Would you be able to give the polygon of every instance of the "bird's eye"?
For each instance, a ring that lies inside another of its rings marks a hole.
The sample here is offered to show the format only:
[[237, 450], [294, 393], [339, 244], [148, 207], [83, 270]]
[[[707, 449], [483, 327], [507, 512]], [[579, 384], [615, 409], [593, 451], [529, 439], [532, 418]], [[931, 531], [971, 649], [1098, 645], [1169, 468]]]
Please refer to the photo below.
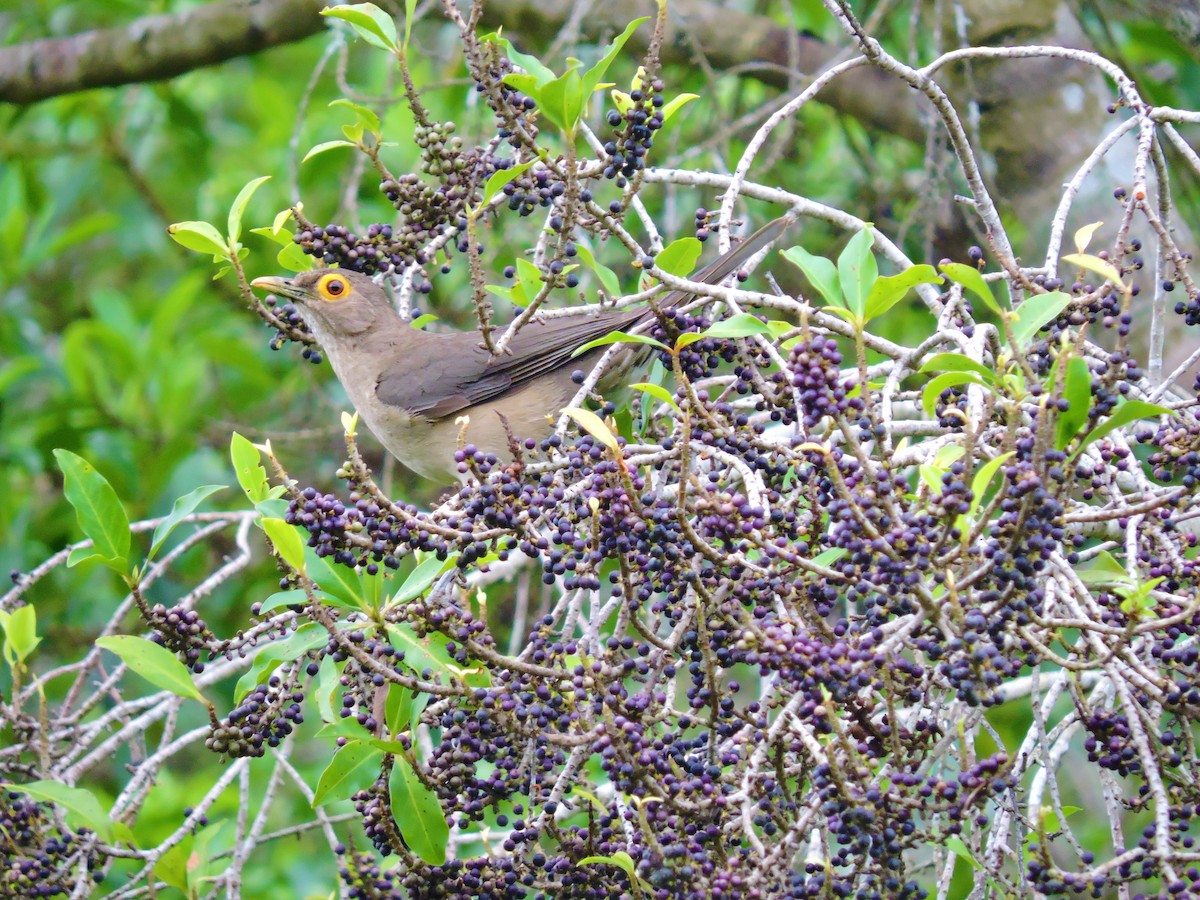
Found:
[[333, 302], [341, 300], [348, 296], [351, 289], [349, 283], [343, 276], [336, 274], [327, 274], [319, 280], [317, 286], [319, 294], [324, 300]]

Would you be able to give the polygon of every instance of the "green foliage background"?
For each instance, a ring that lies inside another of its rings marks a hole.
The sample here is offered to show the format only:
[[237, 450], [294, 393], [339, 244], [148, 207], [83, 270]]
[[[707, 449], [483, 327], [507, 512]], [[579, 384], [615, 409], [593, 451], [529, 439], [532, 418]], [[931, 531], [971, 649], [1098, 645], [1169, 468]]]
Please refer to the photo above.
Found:
[[[309, 91], [307, 83], [329, 45], [349, 37], [324, 35], [164, 82], [66, 96], [29, 107], [0, 106], [0, 388], [0, 571], [25, 572], [80, 537], [50, 451], [64, 447], [90, 460], [113, 483], [132, 520], [167, 514], [175, 498], [204, 483], [233, 483], [227, 450], [231, 431], [265, 440], [309, 483], [331, 487], [343, 450], [337, 412], [347, 405], [327, 367], [303, 364], [295, 347], [269, 351], [269, 333], [241, 304], [229, 281], [213, 281], [210, 262], [172, 243], [165, 226], [188, 218], [221, 222], [241, 185], [262, 174], [274, 176], [253, 198], [246, 227], [264, 225], [294, 199], [287, 192], [288, 163], [316, 143], [337, 138], [348, 114], [327, 104], [344, 95], [329, 67]], [[757, 180], [784, 184], [889, 228], [906, 219], [920, 200], [921, 147], [875, 132], [824, 107], [809, 105], [794, 128], [794, 141]], [[714, 89], [694, 67], [675, 66], [663, 72], [670, 91], [702, 95], [672, 124], [659, 160], [684, 152], [685, 165], [711, 170], [736, 159], [748, 131], [713, 132], [713, 122], [729, 123], [773, 100], [775, 92], [752, 80], [722, 75]], [[41, 672], [80, 655], [125, 591], [109, 570], [90, 564], [56, 571], [31, 593], [43, 642], [33, 663]], [[312, 865], [324, 842], [314, 834], [270, 843], [246, 873], [245, 897], [322, 895], [334, 887], [335, 871]], [[1200, 101], [1196, 64], [1153, 22], [1109, 29], [1113, 48], [1135, 67], [1172, 59], [1174, 79], [1150, 78], [1144, 88], [1156, 102], [1195, 107]], [[5, 44], [124, 23], [146, 11], [142, 4], [85, 1], [23, 5], [0, 14]], [[345, 151], [334, 151], [299, 167], [301, 196], [313, 221], [338, 221], [347, 191], [359, 193], [367, 220], [386, 209], [369, 174], [360, 180]], [[460, 60], [431, 54], [413, 59], [414, 76], [435, 116], [456, 119], [461, 134], [472, 135], [490, 124], [490, 112], [471, 103]], [[206, 755], [162, 778], [136, 827], [147, 843], [176, 826], [189, 799], [211, 782], [218, 763]], [[252, 576], [221, 586], [204, 604], [203, 615], [219, 635], [243, 622], [250, 604], [274, 591], [278, 573], [265, 558]], [[373, 97], [395, 92], [386, 56], [359, 45], [349, 47], [348, 80], [359, 93]], [[192, 551], [156, 590], [164, 599], [201, 581], [232, 548], [209, 545]], [[383, 115], [390, 167], [400, 173], [417, 154], [406, 142], [413, 124], [402, 104], [392, 104]], [[496, 273], [535, 236], [537, 223], [506, 220], [489, 236]], [[430, 304], [443, 318], [466, 322], [465, 271], [438, 277]], [[715, 204], [700, 192], [657, 198], [661, 224], [687, 234], [694, 206]], [[837, 42], [837, 31], [815, 1], [767, 12]], [[891, 339], [908, 341], [929, 326], [924, 311], [892, 311]], [[396, 470], [393, 494], [427, 503], [437, 492]], [[273, 252], [264, 240], [249, 236], [251, 274], [273, 274]], [[453, 35], [436, 20], [418, 24], [417, 44], [444, 49]], [[229, 847], [233, 793], [226, 808], [211, 811], [215, 850]], [[327, 748], [314, 744], [299, 753], [311, 784], [326, 759]], [[809, 225], [802, 241], [814, 253], [828, 252], [836, 236]], [[637, 60], [624, 57], [614, 68], [614, 80], [628, 83]], [[1021, 733], [1028, 725], [996, 715], [1001, 733]], [[240, 505], [236, 487], [213, 498], [216, 504]], [[890, 25], [902, 37], [908, 12], [899, 9]], [[911, 241], [904, 249], [920, 261], [920, 246]], [[139, 749], [132, 746], [118, 762], [134, 761]], [[187, 4], [168, 2], [155, 5], [165, 12]], [[568, 49], [585, 58], [595, 47]], [[282, 812], [271, 828], [288, 826]]]

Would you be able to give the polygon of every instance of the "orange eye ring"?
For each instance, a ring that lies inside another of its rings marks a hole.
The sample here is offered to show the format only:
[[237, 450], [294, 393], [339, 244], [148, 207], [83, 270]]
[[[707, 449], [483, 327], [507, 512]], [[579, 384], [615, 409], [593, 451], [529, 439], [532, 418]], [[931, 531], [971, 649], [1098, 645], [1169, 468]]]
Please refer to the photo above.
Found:
[[341, 275], [334, 272], [321, 277], [317, 284], [317, 291], [323, 299], [329, 302], [338, 302], [345, 299], [350, 295], [351, 287], [347, 279]]

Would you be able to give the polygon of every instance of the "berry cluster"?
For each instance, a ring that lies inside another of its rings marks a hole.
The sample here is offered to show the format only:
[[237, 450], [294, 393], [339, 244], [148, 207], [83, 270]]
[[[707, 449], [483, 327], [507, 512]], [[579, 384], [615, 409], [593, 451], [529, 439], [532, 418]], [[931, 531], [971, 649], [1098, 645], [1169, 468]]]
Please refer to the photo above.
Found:
[[266, 747], [277, 748], [284, 738], [292, 732], [293, 728], [303, 722], [302, 707], [304, 693], [293, 684], [276, 675], [271, 677], [267, 684], [258, 686], [243, 699], [240, 705], [231, 711], [224, 722], [214, 722], [204, 744], [210, 751], [230, 758], [263, 757]]
[[33, 898], [81, 895], [93, 885], [104, 880], [103, 872], [99, 871], [99, 857], [91, 847], [93, 837], [88, 829], [82, 828], [76, 833], [54, 827], [51, 813], [39, 803], [21, 793], [3, 790], [0, 794], [0, 896]]
[[[466, 574], [486, 561], [528, 557], [567, 600], [533, 622], [518, 657], [503, 656], [489, 622], [449, 589], [390, 610], [390, 624], [438, 643], [456, 666], [488, 676], [470, 689], [451, 687], [437, 671], [415, 671], [389, 641], [352, 629], [323, 651], [345, 665], [342, 714], [374, 734], [376, 690], [390, 680], [430, 679], [442, 688], [421, 720], [440, 735], [420, 770], [459, 831], [507, 829], [491, 853], [432, 867], [410, 857], [379, 896], [474, 896], [608, 897], [632, 888], [620, 870], [579, 877], [578, 859], [628, 853], [641, 891], [661, 897], [923, 897], [925, 888], [910, 867], [925, 847], [983, 827], [1018, 787], [1013, 760], [1003, 751], [964, 763], [957, 772], [932, 763], [949, 738], [944, 718], [913, 713], [936, 694], [965, 711], [1003, 703], [1012, 680], [1042, 662], [1061, 610], [1046, 581], [1057, 566], [1078, 564], [1088, 537], [1066, 525], [1070, 511], [1124, 485], [1138, 466], [1128, 447], [1107, 437], [1076, 458], [1045, 439], [1062, 403], [1029, 405], [1026, 420], [1005, 432], [1006, 459], [981, 497], [973, 477], [981, 464], [961, 457], [917, 491], [913, 471], [863, 449], [879, 436], [878, 423], [833, 337], [808, 333], [791, 346], [782, 369], [748, 342], [707, 338], [663, 359], [675, 368], [680, 415], [651, 417], [641, 445], [612, 451], [591, 435], [520, 442], [512, 462], [465, 445], [455, 458], [470, 480], [429, 513], [384, 497], [355, 453], [339, 473], [351, 485], [347, 500], [309, 488], [292, 494], [286, 519], [307, 529], [318, 555], [371, 572], [399, 568], [415, 550], [450, 559]], [[1190, 645], [1200, 620], [1169, 603], [1156, 613], [1172, 620], [1151, 649], [1177, 686], [1157, 699], [1172, 714], [1194, 701], [1200, 654]], [[1145, 778], [1125, 710], [1082, 711], [1091, 763], [1131, 779]], [[833, 850], [826, 864], [770, 874], [755, 866], [747, 834], [763, 842], [805, 841], [808, 810], [818, 810]], [[1142, 373], [1126, 354], [1091, 360], [1090, 428], [1106, 419]], [[1096, 591], [1089, 598], [1102, 641], [1116, 641], [1144, 615], [1121, 591]], [[1142, 436], [1162, 456], [1160, 476], [1187, 462], [1193, 424], [1172, 423]], [[358, 799], [377, 849], [406, 852], [392, 836], [382, 784]], [[1196, 566], [1147, 551], [1140, 561], [1164, 591], [1183, 591]], [[1023, 875], [1046, 894], [1069, 892], [1086, 881], [1035, 855]], [[595, 595], [616, 627], [580, 634], [571, 598]], [[638, 808], [578, 794], [583, 758], [619, 797], [644, 798]], [[654, 328], [664, 343], [709, 325], [702, 317], [671, 311]], [[1156, 540], [1188, 552], [1197, 541], [1171, 528], [1169, 503], [1156, 516]], [[1162, 728], [1158, 743], [1179, 764], [1179, 725]], [[1173, 795], [1171, 822], [1190, 822], [1193, 796]], [[1158, 876], [1154, 866], [1101, 877], [1098, 885]], [[1190, 841], [1182, 824], [1171, 831], [1172, 847]], [[770, 689], [746, 695], [746, 677]], [[868, 777], [886, 759], [887, 779]]]
[[1194, 420], [1164, 422], [1155, 432], [1144, 432], [1139, 436], [1143, 443], [1150, 443], [1155, 448], [1148, 458], [1154, 477], [1164, 482], [1178, 481], [1187, 488], [1194, 488], [1200, 481], [1200, 425]]
[[315, 346], [315, 340], [294, 303], [278, 304], [278, 297], [269, 294], [262, 305], [276, 317], [277, 321], [269, 324], [275, 325], [275, 332], [269, 343], [269, 347], [275, 351], [282, 349], [287, 342], [294, 340], [303, 343], [302, 358], [313, 364], [320, 364], [323, 360], [322, 354]]
[[[696, 381], [707, 376], [724, 362], [728, 363], [734, 360], [737, 350], [736, 343], [723, 339], [706, 338], [688, 345], [677, 354], [680, 367], [690, 381]], [[678, 309], [665, 310], [651, 328], [650, 336], [668, 345], [673, 344], [682, 333], [703, 331], [713, 323], [705, 316], [686, 313]], [[663, 350], [658, 352], [660, 361], [668, 368], [673, 365], [673, 356], [669, 351]]]
[[150, 608], [146, 621], [152, 630], [151, 639], [175, 653], [192, 671], [198, 674], [204, 671], [205, 664], [201, 656], [210, 652], [213, 636], [204, 621], [195, 610], [178, 607], [167, 608], [160, 603]]
[[[703, 388], [676, 392], [677, 401], [692, 411], [691, 438], [661, 437], [662, 451], [648, 468], [617, 460], [595, 439], [527, 441], [518, 466], [466, 447], [459, 452], [460, 468], [479, 477], [432, 514], [388, 500], [353, 459], [342, 471], [352, 485], [348, 502], [308, 488], [292, 497], [287, 519], [308, 529], [318, 554], [351, 565], [394, 567], [415, 549], [457, 559], [464, 570], [489, 554], [502, 561], [518, 552], [540, 564], [544, 580], [571, 591], [602, 591], [638, 626], [594, 643], [565, 637], [557, 614], [536, 622], [520, 660], [505, 665], [486, 624], [440, 593], [395, 612], [417, 634], [441, 633], [456, 664], [488, 669], [492, 684], [442, 698], [431, 722], [442, 731], [424, 772], [461, 829], [525, 806], [545, 811], [581, 808], [559, 784], [576, 735], [589, 735], [587, 746], [618, 793], [637, 796], [652, 786], [662, 802], [633, 816], [613, 806], [605, 826], [553, 828], [561, 859], [550, 856], [527, 877], [554, 896], [604, 896], [616, 883], [585, 879], [577, 885], [553, 876], [574, 854], [622, 850], [635, 859], [639, 878], [670, 896], [744, 896], [742, 886], [763, 879], [746, 861], [736, 815], [711, 831], [687, 832], [693, 813], [738, 784], [750, 784], [755, 831], [767, 838], [786, 832], [802, 806], [755, 757], [754, 748], [775, 746], [771, 731], [779, 700], [739, 702], [731, 672], [748, 668], [796, 703], [789, 714], [818, 736], [849, 728], [866, 756], [887, 755], [899, 743], [917, 767], [941, 735], [934, 722], [890, 723], [884, 697], [920, 698], [933, 681], [945, 681], [967, 705], [995, 703], [998, 687], [1024, 665], [1028, 648], [1012, 637], [1020, 612], [1006, 609], [1015, 582], [1032, 594], [1030, 550], [1001, 559], [1001, 550], [1028, 538], [1016, 526], [1045, 521], [1051, 535], [1062, 508], [1036, 491], [1031, 441], [1010, 471], [1015, 519], [979, 550], [995, 561], [961, 621], [934, 619], [918, 630], [913, 643], [925, 663], [883, 646], [882, 627], [923, 607], [922, 585], [937, 580], [933, 558], [971, 501], [962, 466], [946, 475], [943, 494], [922, 502], [908, 494], [904, 474], [867, 471], [852, 454], [805, 449], [799, 457], [765, 439], [766, 428], [781, 421], [815, 426], [830, 416], [848, 416], [864, 434], [872, 433], [862, 402], [848, 398], [836, 341], [813, 336], [794, 347], [780, 377], [766, 371], [765, 360], [728, 341], [700, 342], [680, 367]], [[812, 784], [845, 840], [832, 869], [782, 876], [778, 891], [864, 890], [861, 896], [922, 896], [912, 879], [902, 877], [906, 853], [935, 836], [907, 815], [908, 797], [935, 796], [953, 816], [982, 816], [990, 800], [1008, 789], [1006, 759], [998, 758], [950, 783], [925, 775], [873, 795], [847, 776], [848, 760], [811, 770]], [[511, 857], [486, 857], [427, 871], [418, 864], [404, 885], [422, 885], [435, 876], [451, 896], [466, 896], [493, 878], [527, 878], [526, 819], [504, 847]], [[708, 457], [697, 494], [683, 501], [661, 488], [676, 480], [686, 446], [707, 448], [757, 474], [767, 493], [754, 499], [736, 487], [735, 469]], [[677, 680], [688, 714], [662, 717], [655, 687]], [[832, 565], [836, 581], [806, 575], [805, 562], [823, 550], [845, 551]], [[356, 675], [343, 683], [361, 726], [375, 728]], [[373, 657], [389, 644], [352, 631], [347, 638]], [[888, 851], [866, 839], [880, 821], [898, 840]], [[788, 740], [778, 750], [802, 765], [805, 744]], [[865, 608], [863, 617], [837, 616], [843, 596]], [[690, 330], [707, 324], [675, 313], [670, 323]], [[724, 868], [712, 865], [714, 842], [723, 846]], [[723, 362], [736, 374], [713, 376]], [[854, 876], [869, 857], [871, 874]], [[530, 478], [532, 464], [552, 467]]]
[[[496, 156], [484, 148], [465, 149], [454, 122], [432, 122], [418, 107], [414, 141], [421, 151], [420, 171], [432, 179], [432, 184], [415, 172], [394, 176], [380, 165], [383, 176], [378, 188], [400, 215], [397, 223], [372, 223], [362, 236], [341, 224], [315, 225], [297, 211], [294, 241], [303, 251], [327, 266], [338, 266], [366, 274], [397, 272], [412, 266], [423, 266], [429, 261], [425, 250], [450, 228], [461, 232], [456, 246], [462, 253], [467, 251], [464, 233], [467, 208], [480, 203], [482, 186], [494, 172], [511, 167], [512, 159]], [[418, 291], [429, 291], [429, 284], [418, 284]]]
[[394, 848], [403, 846], [390, 806], [390, 797], [384, 782], [380, 779], [369, 789], [357, 792], [352, 797], [356, 812], [360, 815], [364, 834], [382, 856], [390, 856]]
[[802, 422], [806, 429], [810, 429], [827, 416], [839, 416], [845, 414], [852, 405], [848, 400], [840, 369], [842, 358], [835, 340], [818, 336], [806, 342], [798, 343], [791, 351], [789, 361], [792, 372], [792, 384], [797, 390], [800, 406], [803, 411]]
[[[503, 191], [508, 198], [507, 208], [522, 217], [529, 216], [539, 209], [547, 209], [558, 202], [560, 205], [566, 192], [566, 183], [554, 177], [549, 168], [537, 167], [521, 174], [504, 186]], [[590, 191], [585, 193], [584, 201], [591, 199]], [[559, 221], [557, 230], [561, 230], [561, 221]]]
[[662, 128], [664, 99], [662, 93], [665, 88], [661, 79], [655, 79], [630, 92], [629, 97], [631, 104], [624, 112], [617, 109], [608, 110], [605, 120], [613, 130], [612, 138], [604, 144], [605, 162], [604, 177], [610, 180], [620, 177], [631, 178], [644, 168], [647, 153], [653, 146], [654, 133]]
[[476, 91], [484, 96], [486, 103], [494, 112], [494, 127], [498, 139], [505, 141], [514, 148], [536, 149], [536, 139], [538, 135], [536, 102], [504, 81], [504, 77], [515, 71], [511, 61], [499, 52], [499, 46], [494, 43], [488, 43], [479, 47], [484, 60], [471, 66]]

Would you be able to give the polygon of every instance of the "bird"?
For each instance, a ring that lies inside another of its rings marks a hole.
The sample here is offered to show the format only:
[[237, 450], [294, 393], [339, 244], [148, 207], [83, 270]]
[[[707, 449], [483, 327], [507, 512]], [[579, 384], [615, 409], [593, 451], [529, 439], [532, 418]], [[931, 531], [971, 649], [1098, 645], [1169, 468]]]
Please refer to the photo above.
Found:
[[[395, 310], [384, 289], [368, 276], [341, 268], [318, 268], [289, 277], [259, 277], [251, 285], [294, 302], [364, 423], [385, 448], [409, 469], [426, 478], [444, 483], [465, 478], [453, 456], [463, 440], [483, 452], [507, 457], [510, 438], [541, 439], [552, 431], [554, 419], [578, 392], [575, 370], [589, 371], [598, 362], [604, 348], [595, 348], [573, 359], [574, 350], [615, 330], [626, 330], [654, 316], [646, 307], [614, 309], [548, 320], [532, 319], [511, 337], [506, 352], [494, 357], [486, 348], [480, 331], [428, 332], [414, 328]], [[744, 266], [754, 254], [770, 246], [791, 222], [786, 215], [769, 223], [696, 274], [694, 280], [715, 285]], [[631, 346], [604, 379], [610, 384], [646, 354], [644, 345]], [[672, 290], [658, 304], [662, 310], [678, 304], [694, 295]]]

